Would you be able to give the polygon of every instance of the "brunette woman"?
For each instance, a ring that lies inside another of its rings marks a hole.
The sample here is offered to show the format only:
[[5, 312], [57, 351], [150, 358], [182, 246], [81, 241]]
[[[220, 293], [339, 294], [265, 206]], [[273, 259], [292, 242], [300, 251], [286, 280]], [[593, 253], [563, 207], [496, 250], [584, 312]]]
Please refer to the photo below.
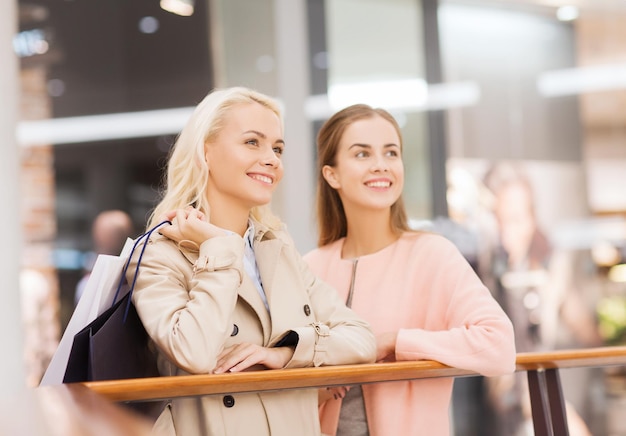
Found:
[[[490, 376], [514, 372], [515, 348], [511, 322], [456, 247], [448, 240], [436, 234], [409, 230], [402, 198], [404, 179], [401, 130], [388, 111], [355, 104], [335, 114], [324, 124], [318, 135], [318, 186], [317, 209], [320, 247], [305, 256], [313, 271], [338, 290], [348, 305], [370, 322], [377, 339], [377, 361], [430, 359]], [[329, 389], [320, 391], [322, 431], [330, 435], [450, 435], [449, 412], [453, 381], [450, 377]]]

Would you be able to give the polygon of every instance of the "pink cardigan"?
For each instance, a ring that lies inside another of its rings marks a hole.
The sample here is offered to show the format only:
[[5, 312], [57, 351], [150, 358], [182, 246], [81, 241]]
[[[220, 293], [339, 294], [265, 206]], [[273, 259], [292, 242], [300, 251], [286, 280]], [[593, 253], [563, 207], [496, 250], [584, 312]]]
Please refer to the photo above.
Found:
[[[375, 253], [360, 257], [357, 266], [352, 302], [352, 308], [370, 323], [375, 334], [398, 330], [396, 360], [435, 360], [454, 367], [472, 370], [487, 376], [503, 375], [514, 371], [516, 354], [512, 323], [455, 246], [442, 236], [428, 233], [407, 232], [395, 243]], [[437, 436], [449, 435], [449, 409], [453, 382], [452, 378], [431, 379], [362, 385], [370, 436], [427, 434]], [[336, 288], [345, 301], [349, 290], [354, 261], [341, 259], [341, 254], [344, 238], [306, 254], [305, 259], [317, 275]], [[319, 410], [324, 434], [335, 435], [338, 423], [341, 399], [327, 401]]]

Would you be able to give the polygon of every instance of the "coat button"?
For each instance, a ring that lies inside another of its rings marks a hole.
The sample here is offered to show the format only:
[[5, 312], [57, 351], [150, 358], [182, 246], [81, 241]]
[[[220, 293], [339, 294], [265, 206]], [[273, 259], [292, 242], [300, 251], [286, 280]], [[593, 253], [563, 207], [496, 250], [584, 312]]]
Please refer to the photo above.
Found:
[[236, 336], [238, 334], [239, 330], [238, 326], [235, 324], [233, 324], [233, 328], [232, 332], [230, 336]]
[[223, 397], [223, 402], [224, 406], [228, 408], [232, 408], [234, 406], [235, 402], [235, 401], [234, 397], [230, 395], [227, 395]]
[[307, 303], [306, 305], [304, 305], [303, 309], [306, 316], [309, 316], [311, 312], [310, 307]]

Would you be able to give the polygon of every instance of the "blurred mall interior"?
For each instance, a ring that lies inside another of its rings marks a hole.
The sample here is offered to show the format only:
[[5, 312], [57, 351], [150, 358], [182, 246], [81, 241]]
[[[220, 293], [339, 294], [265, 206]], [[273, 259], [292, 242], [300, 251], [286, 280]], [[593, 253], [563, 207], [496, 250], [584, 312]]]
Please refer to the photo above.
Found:
[[[389, 109], [399, 121], [404, 133], [405, 199], [413, 226], [443, 233], [454, 241], [511, 315], [518, 332], [518, 351], [626, 344], [626, 1], [617, 0], [165, 0], [16, 0], [13, 53], [18, 59], [19, 114], [16, 120], [21, 237], [20, 275], [28, 383], [36, 386], [72, 313], [75, 289], [92, 251], [91, 224], [100, 210], [123, 209], [131, 215], [137, 234], [144, 228], [149, 212], [158, 199], [165, 157], [193, 107], [212, 89], [243, 84], [278, 98], [284, 108], [286, 128], [285, 178], [272, 207], [288, 225], [301, 253], [314, 248], [315, 134], [333, 111], [360, 101]], [[562, 372], [564, 394], [593, 435], [626, 435], [626, 372], [595, 368]], [[452, 418], [457, 435], [487, 435], [489, 418], [500, 413], [494, 402], [503, 387], [478, 378], [457, 380]], [[515, 180], [525, 186], [525, 195], [510, 188]], [[515, 248], [522, 252], [514, 263]]]

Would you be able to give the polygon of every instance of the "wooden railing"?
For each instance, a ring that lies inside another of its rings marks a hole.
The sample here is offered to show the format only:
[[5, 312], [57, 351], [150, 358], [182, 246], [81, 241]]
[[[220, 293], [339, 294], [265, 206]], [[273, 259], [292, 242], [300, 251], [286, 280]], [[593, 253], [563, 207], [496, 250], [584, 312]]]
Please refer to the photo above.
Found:
[[[474, 372], [450, 367], [434, 361], [404, 361], [398, 362], [248, 372], [225, 374], [180, 376], [92, 382], [83, 383], [86, 387], [112, 401], [119, 402], [162, 399], [187, 396], [210, 395], [347, 385], [440, 377], [477, 376]], [[516, 363], [516, 371], [527, 371], [535, 432], [536, 436], [560, 436], [569, 434], [566, 418], [564, 402], [558, 370], [566, 368], [620, 366], [626, 366], [626, 347], [619, 346], [534, 353], [518, 353]]]

